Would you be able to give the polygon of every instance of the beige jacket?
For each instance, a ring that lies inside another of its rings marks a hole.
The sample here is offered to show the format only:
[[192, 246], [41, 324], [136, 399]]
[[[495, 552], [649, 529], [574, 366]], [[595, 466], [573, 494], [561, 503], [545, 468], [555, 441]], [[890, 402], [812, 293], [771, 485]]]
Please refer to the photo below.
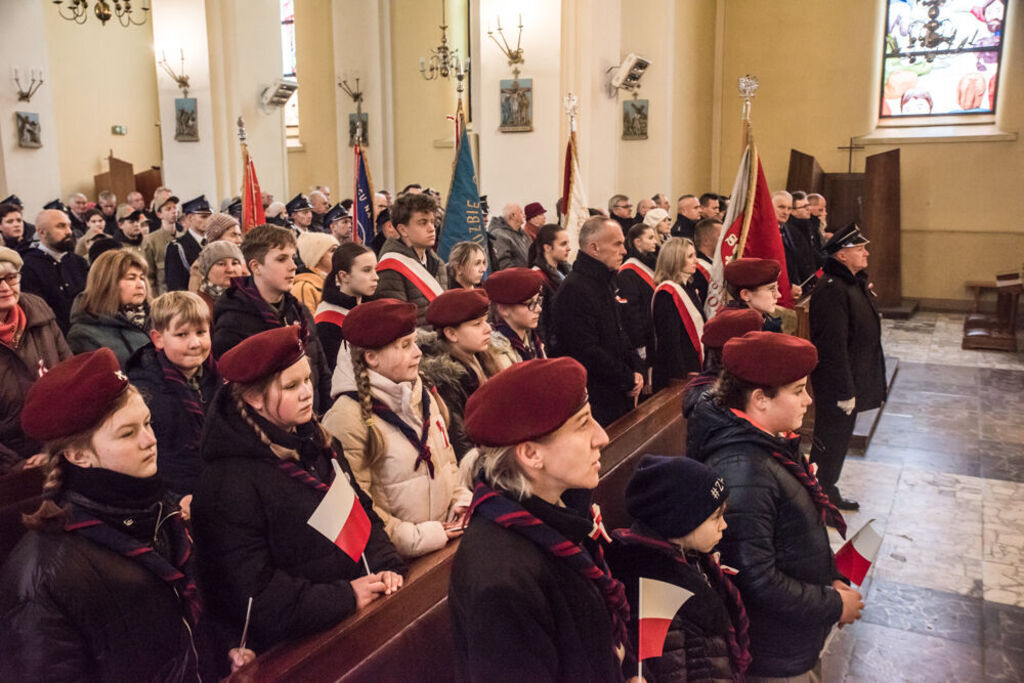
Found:
[[[454, 518], [454, 509], [471, 503], [472, 492], [461, 483], [455, 455], [435, 395], [429, 391], [430, 404], [428, 442], [434, 467], [434, 477], [430, 478], [426, 467], [422, 464], [416, 469], [417, 450], [399, 430], [378, 417], [374, 420], [385, 438], [386, 454], [373, 464], [365, 458], [367, 431], [357, 400], [340, 395], [321, 423], [342, 445], [357, 482], [374, 500], [374, 509], [381, 518], [394, 545], [405, 558], [417, 557], [444, 547], [448, 540], [442, 524]], [[389, 407], [405, 422], [419, 433], [422, 429], [422, 380], [397, 384], [370, 369], [369, 374], [373, 395]], [[343, 391], [355, 391], [355, 386], [337, 387]]]
[[165, 257], [168, 246], [175, 238], [175, 234], [161, 227], [155, 231], [148, 234], [143, 240], [142, 251], [149, 267], [148, 277], [150, 284], [150, 297], [158, 296], [166, 291], [165, 274]]

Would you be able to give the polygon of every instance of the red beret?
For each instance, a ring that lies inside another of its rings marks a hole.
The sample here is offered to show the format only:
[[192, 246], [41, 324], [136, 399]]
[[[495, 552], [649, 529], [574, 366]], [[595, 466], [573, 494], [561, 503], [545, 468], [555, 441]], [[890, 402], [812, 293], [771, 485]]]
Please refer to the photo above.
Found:
[[483, 285], [492, 302], [509, 305], [520, 304], [530, 300], [539, 293], [544, 281], [544, 277], [539, 271], [522, 267], [501, 270], [489, 276]]
[[481, 289], [453, 289], [441, 294], [430, 303], [426, 311], [426, 321], [439, 330], [447, 326], [456, 327], [462, 323], [476, 319], [486, 315], [489, 309], [490, 301], [485, 291]]
[[300, 360], [305, 352], [305, 345], [301, 337], [301, 331], [299, 325], [290, 325], [265, 331], [249, 337], [222, 355], [218, 362], [219, 373], [227, 381], [240, 384], [249, 384], [286, 369]]
[[533, 202], [526, 205], [524, 212], [526, 220], [528, 221], [535, 217], [546, 213], [546, 211], [542, 205], [538, 202]]
[[472, 394], [466, 404], [464, 424], [466, 432], [474, 443], [484, 446], [507, 446], [538, 438], [553, 432], [584, 407], [588, 399], [586, 369], [572, 358], [563, 357], [555, 359], [535, 359], [516, 364], [494, 376]]
[[727, 283], [739, 289], [753, 289], [777, 281], [781, 271], [781, 267], [778, 261], [771, 259], [749, 258], [741, 258], [726, 264], [724, 268], [724, 277]]
[[704, 325], [701, 341], [708, 348], [721, 349], [727, 341], [733, 338], [742, 336], [749, 332], [761, 330], [764, 320], [762, 314], [755, 310], [748, 308], [725, 308], [719, 312]]
[[385, 298], [357, 305], [346, 317], [342, 326], [342, 334], [345, 340], [355, 346], [367, 349], [380, 349], [400, 338], [413, 332], [416, 328], [418, 308], [414, 304], [391, 298]]
[[730, 340], [724, 344], [722, 364], [725, 369], [745, 382], [759, 386], [776, 387], [791, 383], [809, 375], [819, 361], [816, 347], [807, 340], [782, 333], [755, 331]]
[[74, 435], [94, 427], [106, 416], [115, 400], [125, 391], [129, 384], [128, 378], [122, 371], [114, 352], [106, 347], [78, 355], [58, 364], [34, 383], [28, 392], [21, 414], [21, 422], [24, 433], [36, 441], [46, 442]]

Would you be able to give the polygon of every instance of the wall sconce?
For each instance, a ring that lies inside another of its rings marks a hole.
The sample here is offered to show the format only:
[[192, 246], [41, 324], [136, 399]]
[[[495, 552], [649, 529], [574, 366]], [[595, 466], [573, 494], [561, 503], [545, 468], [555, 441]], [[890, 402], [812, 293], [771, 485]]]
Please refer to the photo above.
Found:
[[512, 69], [514, 77], [517, 81], [520, 74], [519, 66], [525, 62], [521, 45], [521, 38], [523, 27], [521, 13], [519, 16], [518, 35], [516, 41], [516, 45], [514, 49], [510, 46], [505, 38], [501, 24], [500, 15], [497, 20], [497, 33], [501, 40], [500, 44], [492, 31], [488, 28], [487, 34], [499, 48], [508, 60], [508, 64]]
[[[104, 26], [111, 18], [116, 17], [120, 24], [125, 27], [132, 25], [141, 25], [146, 22], [150, 8], [147, 0], [143, 0], [142, 5], [139, 9], [141, 11], [140, 20], [136, 20], [131, 0], [115, 0], [111, 3], [105, 0], [95, 0], [93, 10], [96, 17]], [[67, 0], [69, 13], [65, 13], [64, 0], [52, 0], [54, 4], [58, 6], [58, 13], [64, 19], [82, 25], [88, 18], [89, 0]]]
[[424, 80], [434, 80], [440, 76], [446, 79], [454, 73], [461, 80], [469, 69], [469, 59], [467, 58], [464, 62], [460, 60], [457, 48], [453, 50], [448, 47], [446, 34], [447, 28], [445, 10], [445, 0], [441, 0], [442, 10], [442, 23], [439, 27], [442, 33], [441, 42], [438, 47], [432, 49], [429, 59], [420, 58], [418, 67]]
[[27, 90], [21, 83], [19, 70], [15, 67], [13, 71], [14, 80], [18, 90], [18, 101], [29, 102], [38, 89], [44, 83], [42, 69], [29, 69], [29, 77], [30, 79]]
[[190, 85], [189, 80], [189, 76], [185, 74], [184, 67], [184, 56], [183, 49], [180, 49], [181, 67], [181, 74], [176, 74], [167, 61], [165, 53], [162, 53], [162, 58], [158, 65], [162, 67], [169, 76], [175, 81], [177, 85], [182, 91], [184, 98], [187, 98]]
[[350, 146], [354, 146], [357, 144], [363, 146], [368, 146], [368, 132], [365, 125], [364, 116], [361, 110], [361, 106], [363, 99], [363, 93], [360, 89], [360, 79], [356, 75], [354, 88], [349, 85], [347, 78], [343, 77], [337, 81], [337, 85], [352, 99], [356, 106], [356, 113], [353, 119], [353, 115], [349, 114], [349, 128]]

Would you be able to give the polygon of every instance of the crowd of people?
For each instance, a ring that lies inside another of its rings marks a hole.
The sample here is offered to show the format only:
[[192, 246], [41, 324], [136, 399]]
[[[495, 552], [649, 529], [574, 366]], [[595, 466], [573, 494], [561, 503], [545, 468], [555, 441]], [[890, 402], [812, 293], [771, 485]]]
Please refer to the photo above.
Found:
[[[620, 680], [638, 675], [638, 584], [649, 576], [694, 594], [672, 619], [663, 656], [642, 662], [645, 680], [812, 680], [829, 630], [860, 618], [861, 597], [837, 570], [825, 527], [846, 531], [840, 510], [857, 508], [836, 487], [857, 412], [877, 407], [886, 397], [878, 318], [866, 278], [867, 241], [854, 224], [832, 230], [822, 196], [778, 191], [773, 197], [787, 262], [741, 257], [723, 268], [729, 305], [709, 318], [705, 299], [729, 199], [712, 193], [679, 196], [674, 223], [664, 193], [634, 203], [619, 193], [580, 227], [574, 256], [567, 231], [537, 202], [507, 205], [489, 222], [487, 243], [459, 242], [445, 264], [434, 249], [444, 216], [437, 192], [414, 185], [374, 195], [375, 237], [366, 245], [353, 240], [350, 199], [332, 205], [327, 186], [282, 203], [264, 195], [267, 223], [242, 231], [237, 197], [214, 211], [204, 195], [183, 202], [168, 188], [158, 188], [149, 204], [135, 191], [121, 205], [111, 192], [50, 202], [29, 225], [17, 196], [0, 202], [0, 474], [37, 466], [45, 471], [44, 503], [24, 520], [29, 530], [0, 570], [0, 678], [167, 679], [220, 677], [279, 642], [319, 631], [402, 587], [408, 561], [461, 539], [449, 590], [458, 669], [467, 680]], [[633, 526], [607, 533], [590, 504], [608, 426], [674, 380], [688, 380], [681, 407], [688, 422], [685, 457], [644, 456], [624, 494]], [[311, 518], [334, 486], [350, 486], [367, 519], [365, 550], [354, 558], [312, 526]], [[797, 297], [810, 295], [811, 341], [784, 334], [776, 309], [783, 267]], [[818, 404], [810, 458], [798, 447], [810, 376]]]

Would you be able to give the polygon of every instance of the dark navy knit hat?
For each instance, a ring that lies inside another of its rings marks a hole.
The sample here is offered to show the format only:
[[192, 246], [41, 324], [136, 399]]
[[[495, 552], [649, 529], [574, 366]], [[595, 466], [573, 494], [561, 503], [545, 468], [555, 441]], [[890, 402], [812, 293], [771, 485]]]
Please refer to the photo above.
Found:
[[724, 480], [708, 466], [687, 457], [648, 455], [642, 457], [626, 488], [625, 496], [627, 512], [636, 520], [640, 521], [667, 539], [684, 537], [702, 524], [725, 502], [728, 496], [728, 488]]

